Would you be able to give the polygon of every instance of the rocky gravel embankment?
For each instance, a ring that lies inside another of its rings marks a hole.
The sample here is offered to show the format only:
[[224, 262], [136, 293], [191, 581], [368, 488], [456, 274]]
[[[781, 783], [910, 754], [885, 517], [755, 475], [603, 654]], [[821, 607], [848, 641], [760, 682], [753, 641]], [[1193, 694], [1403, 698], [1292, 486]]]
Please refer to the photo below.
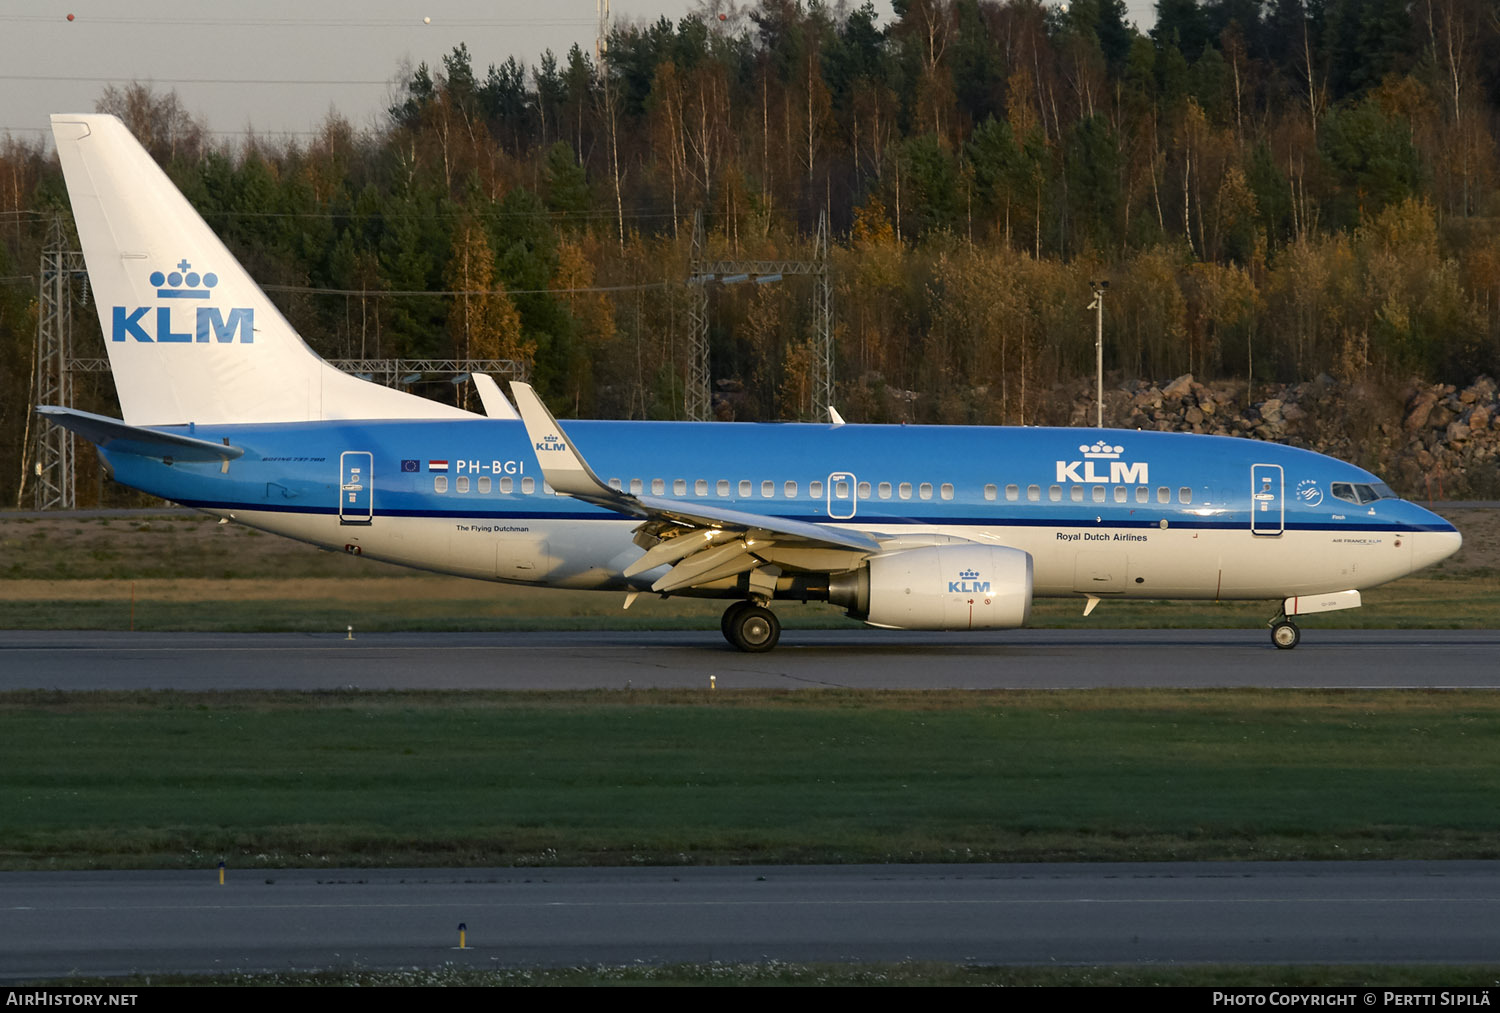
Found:
[[[1257, 385], [1251, 393], [1241, 381], [1199, 383], [1190, 373], [1163, 385], [1135, 380], [1105, 391], [1105, 425], [1122, 428], [1203, 433], [1260, 439], [1307, 448], [1356, 463], [1376, 473], [1405, 496], [1439, 499], [1500, 498], [1500, 385], [1491, 377], [1481, 377], [1464, 387], [1413, 382], [1399, 389], [1342, 383], [1326, 375], [1304, 383]], [[1073, 388], [1070, 425], [1090, 425], [1094, 420], [1093, 386]]]

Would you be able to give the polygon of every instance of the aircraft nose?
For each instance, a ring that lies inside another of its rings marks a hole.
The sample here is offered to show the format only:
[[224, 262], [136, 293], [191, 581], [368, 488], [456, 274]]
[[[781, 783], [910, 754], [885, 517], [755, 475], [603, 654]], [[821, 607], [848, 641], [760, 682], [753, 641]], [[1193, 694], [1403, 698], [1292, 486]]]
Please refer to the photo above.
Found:
[[1412, 535], [1412, 571], [1416, 571], [1444, 560], [1458, 551], [1462, 544], [1462, 535], [1455, 529], [1450, 528], [1446, 530], [1417, 532]]

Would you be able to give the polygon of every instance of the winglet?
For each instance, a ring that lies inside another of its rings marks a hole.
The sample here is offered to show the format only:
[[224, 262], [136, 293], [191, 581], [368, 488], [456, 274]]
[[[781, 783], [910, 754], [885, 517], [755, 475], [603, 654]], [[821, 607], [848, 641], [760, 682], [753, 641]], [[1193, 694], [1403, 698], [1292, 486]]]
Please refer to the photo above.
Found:
[[519, 420], [520, 416], [501, 391], [493, 378], [486, 374], [474, 372], [469, 375], [473, 382], [487, 416], [491, 418], [510, 420]]
[[831, 424], [836, 427], [846, 425], [845, 421], [837, 410], [833, 405], [829, 405], [827, 408]]
[[620, 494], [601, 481], [588, 465], [559, 424], [530, 385], [519, 381], [511, 381], [511, 391], [546, 481], [556, 492], [589, 500], [620, 500]]

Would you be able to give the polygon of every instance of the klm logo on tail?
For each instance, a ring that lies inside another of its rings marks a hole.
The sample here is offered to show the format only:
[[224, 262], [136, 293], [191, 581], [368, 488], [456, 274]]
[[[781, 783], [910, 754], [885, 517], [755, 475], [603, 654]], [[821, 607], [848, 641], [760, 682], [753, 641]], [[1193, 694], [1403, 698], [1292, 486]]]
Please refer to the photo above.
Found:
[[[252, 343], [254, 339], [254, 310], [249, 307], [231, 308], [224, 312], [218, 307], [207, 305], [196, 306], [191, 329], [173, 330], [184, 325], [184, 311], [178, 311], [175, 323], [173, 307], [160, 304], [152, 314], [152, 307], [112, 307], [111, 341], [118, 342], [132, 340], [148, 343], [234, 343], [237, 336], [240, 343]], [[208, 300], [219, 281], [214, 273], [198, 274], [184, 257], [171, 272], [153, 271], [148, 279], [161, 300]]]

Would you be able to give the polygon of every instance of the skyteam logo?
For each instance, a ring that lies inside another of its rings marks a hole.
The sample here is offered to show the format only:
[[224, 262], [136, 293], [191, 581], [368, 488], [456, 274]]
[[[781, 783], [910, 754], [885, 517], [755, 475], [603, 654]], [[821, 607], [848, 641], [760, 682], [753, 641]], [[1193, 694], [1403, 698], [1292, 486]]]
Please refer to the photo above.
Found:
[[989, 594], [991, 582], [979, 580], [980, 572], [973, 569], [965, 569], [960, 572], [958, 580], [948, 582], [948, 592], [953, 593], [976, 594]]
[[[1092, 445], [1080, 445], [1079, 450], [1083, 460], [1056, 461], [1056, 482], [1129, 484], [1134, 483], [1145, 484], [1149, 482], [1148, 464], [1144, 462], [1129, 463], [1120, 459], [1124, 451], [1123, 446], [1109, 444], [1101, 440]], [[1106, 461], [1108, 465], [1107, 471], [1100, 471]]]
[[541, 441], [535, 443], [535, 449], [539, 451], [562, 451], [566, 449], [566, 445], [557, 435], [548, 435]]
[[[195, 307], [190, 330], [173, 330], [184, 325], [185, 310], [175, 314], [171, 305], [158, 305], [153, 315], [150, 307], [112, 307], [111, 341], [118, 342], [132, 340], [148, 343], [234, 343], [237, 336], [240, 343], [252, 343], [254, 334], [253, 307], [231, 308], [226, 313], [216, 306], [204, 305]], [[220, 279], [212, 272], [199, 274], [184, 257], [171, 272], [154, 271], [147, 277], [159, 300], [169, 300], [174, 303], [186, 300], [209, 300]]]

